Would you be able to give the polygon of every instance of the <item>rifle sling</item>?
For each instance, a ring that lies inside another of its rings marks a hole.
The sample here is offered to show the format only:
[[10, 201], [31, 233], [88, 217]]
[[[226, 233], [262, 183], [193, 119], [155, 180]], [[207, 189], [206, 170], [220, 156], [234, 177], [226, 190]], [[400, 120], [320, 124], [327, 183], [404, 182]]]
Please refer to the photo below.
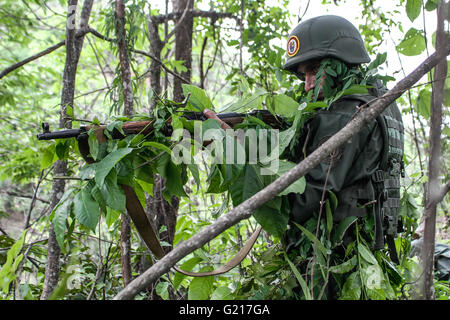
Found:
[[[134, 224], [137, 231], [149, 250], [160, 260], [165, 255], [164, 251], [154, 230], [148, 219], [142, 206], [133, 188], [127, 185], [122, 184], [121, 186], [125, 194], [126, 200], [126, 210]], [[173, 267], [176, 271], [188, 276], [199, 277], [219, 275], [229, 271], [241, 263], [250, 251], [257, 239], [261, 231], [261, 226], [258, 226], [256, 230], [252, 235], [247, 242], [232, 259], [219, 268], [209, 272], [193, 272], [185, 271], [176, 266]], [[80, 135], [78, 139], [79, 150], [82, 156], [87, 163], [91, 163], [95, 162], [89, 155], [89, 148], [87, 135]], [[106, 138], [103, 133], [102, 129], [95, 131], [99, 143], [105, 142]]]
[[[160, 260], [165, 254], [163, 249], [152, 226], [149, 221], [141, 204], [134, 190], [130, 187], [126, 185], [122, 185], [126, 198], [126, 205], [127, 211], [133, 222], [140, 236], [150, 251]], [[176, 266], [172, 267], [177, 271], [185, 275], [197, 277], [212, 276], [226, 273], [241, 263], [242, 261], [247, 255], [256, 241], [261, 230], [261, 225], [256, 230], [252, 235], [247, 242], [236, 255], [229, 261], [217, 269], [209, 272], [191, 272], [183, 270]]]

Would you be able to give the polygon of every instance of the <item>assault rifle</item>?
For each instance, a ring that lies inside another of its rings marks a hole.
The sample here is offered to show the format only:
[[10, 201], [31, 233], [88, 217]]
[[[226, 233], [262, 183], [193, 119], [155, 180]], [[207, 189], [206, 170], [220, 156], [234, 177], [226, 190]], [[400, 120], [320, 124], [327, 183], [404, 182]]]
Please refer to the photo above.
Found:
[[[126, 199], [126, 211], [131, 218], [140, 236], [150, 251], [159, 259], [163, 257], [165, 253], [160, 243], [157, 235], [149, 221], [137, 195], [133, 189], [129, 185], [120, 184], [124, 192]], [[37, 135], [38, 140], [66, 139], [73, 137], [77, 138], [80, 153], [87, 163], [91, 163], [95, 162], [89, 153], [88, 137], [87, 132], [93, 129], [100, 143], [104, 143], [106, 139], [104, 132], [106, 125], [97, 125], [83, 126], [78, 129], [73, 129], [51, 132], [48, 123], [42, 123], [43, 133]], [[217, 269], [212, 271], [204, 272], [192, 272], [183, 270], [176, 266], [172, 267], [177, 271], [185, 275], [198, 277], [207, 276], [213, 276], [227, 272], [237, 266], [245, 257], [251, 249], [258, 237], [262, 228], [259, 226], [246, 243], [232, 259]], [[248, 114], [236, 113], [229, 113], [217, 114], [217, 117], [232, 127], [243, 122], [247, 116], [251, 116], [256, 117], [275, 128], [280, 128], [284, 127], [284, 122], [282, 118], [272, 115], [268, 110], [256, 110]], [[153, 128], [154, 120], [148, 121], [132, 121], [123, 123], [122, 130], [125, 135], [134, 134], [149, 134]], [[185, 112], [182, 116], [189, 120], [198, 120], [205, 121], [207, 119], [202, 112]], [[111, 134], [114, 139], [120, 139], [125, 136], [115, 128]], [[162, 128], [163, 134], [170, 135], [172, 130], [170, 124]]]
[[[232, 127], [242, 122], [247, 116], [251, 116], [259, 118], [264, 122], [274, 127], [282, 127], [284, 122], [282, 118], [275, 116], [267, 110], [255, 110], [247, 114], [231, 112], [232, 113], [222, 113], [216, 114], [220, 119]], [[65, 139], [74, 137], [78, 139], [81, 136], [86, 136], [88, 131], [93, 128], [102, 131], [106, 128], [106, 125], [95, 126], [97, 125], [82, 126], [78, 129], [69, 129], [51, 132], [48, 123], [45, 121], [42, 125], [43, 132], [37, 135], [37, 140], [42, 140]], [[134, 121], [124, 122], [122, 128], [123, 132], [127, 135], [134, 134], [148, 134], [153, 128], [153, 120], [149, 120], [145, 121]], [[188, 120], [196, 120], [205, 121], [207, 119], [202, 112], [195, 112], [185, 111], [182, 116]], [[115, 139], [119, 139], [124, 138], [123, 134], [119, 132], [116, 128], [112, 133], [112, 137]], [[166, 125], [162, 130], [165, 135], [170, 136], [172, 132], [172, 129], [170, 125]]]

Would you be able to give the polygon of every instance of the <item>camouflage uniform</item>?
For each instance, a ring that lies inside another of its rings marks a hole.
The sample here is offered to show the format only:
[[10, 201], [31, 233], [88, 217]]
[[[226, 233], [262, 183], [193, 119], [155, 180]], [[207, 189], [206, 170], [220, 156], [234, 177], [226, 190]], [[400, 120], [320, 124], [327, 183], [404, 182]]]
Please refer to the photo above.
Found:
[[[384, 248], [384, 238], [388, 237], [388, 243], [396, 236], [400, 193], [400, 181], [399, 177], [403, 170], [403, 126], [398, 106], [394, 102], [378, 118], [367, 125], [306, 175], [307, 185], [304, 194], [289, 194], [288, 198], [291, 206], [290, 220], [303, 224], [319, 210], [322, 193], [330, 164], [332, 165], [325, 188], [331, 191], [338, 197], [338, 206], [333, 215], [333, 219], [336, 223], [348, 216], [363, 216], [369, 213], [374, 214], [376, 241], [374, 249]], [[359, 32], [350, 22], [338, 16], [321, 16], [301, 22], [292, 32], [288, 41], [288, 57], [284, 68], [295, 73], [299, 64], [318, 59], [330, 57], [339, 59], [350, 66], [356, 66], [370, 61]], [[347, 95], [336, 101], [326, 110], [317, 111], [312, 119], [305, 124], [298, 146], [298, 152], [292, 161], [299, 162], [304, 158], [302, 149], [306, 151], [306, 157], [346, 125], [360, 106], [374, 99], [386, 90], [379, 80], [367, 95]], [[295, 245], [300, 231], [295, 227], [290, 227], [284, 239], [288, 250]], [[303, 80], [303, 74], [296, 74]]]

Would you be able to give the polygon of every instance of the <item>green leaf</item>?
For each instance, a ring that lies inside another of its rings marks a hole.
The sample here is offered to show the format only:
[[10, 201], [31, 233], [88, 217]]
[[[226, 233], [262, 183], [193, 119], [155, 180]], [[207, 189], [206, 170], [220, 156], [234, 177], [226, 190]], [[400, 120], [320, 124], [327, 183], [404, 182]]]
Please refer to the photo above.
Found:
[[438, 6], [441, 0], [427, 0], [426, 4], [425, 5], [425, 10], [430, 11], [431, 11], [435, 10]]
[[303, 278], [298, 270], [295, 266], [290, 260], [285, 252], [283, 252], [286, 260], [288, 263], [295, 276], [301, 287], [306, 300], [312, 300], [311, 294], [309, 291], [309, 289], [306, 282]]
[[59, 160], [67, 159], [69, 155], [70, 147], [71, 142], [70, 139], [65, 139], [63, 140], [61, 139], [56, 142], [55, 151], [57, 156]]
[[361, 281], [359, 271], [355, 271], [347, 278], [342, 289], [341, 294], [339, 299], [342, 300], [359, 300], [361, 296]]
[[169, 154], [171, 154], [172, 150], [165, 145], [163, 144], [151, 141], [147, 141], [149, 142], [145, 142], [141, 145], [144, 146], [153, 147], [160, 150], [164, 151]]
[[368, 93], [368, 86], [353, 84], [355, 85], [350, 86], [348, 89], [344, 90], [342, 95], [346, 95], [359, 94], [359, 95]]
[[91, 194], [91, 188], [89, 184], [79, 192], [75, 197], [73, 205], [73, 211], [76, 218], [81, 224], [89, 228], [90, 230], [95, 231], [96, 226], [98, 222], [99, 216], [99, 206], [97, 202], [93, 198]]
[[88, 141], [89, 148], [90, 154], [94, 160], [98, 160], [99, 148], [99, 144], [96, 136], [94, 132], [95, 131], [91, 129], [89, 132]]
[[131, 148], [123, 148], [114, 151], [109, 154], [103, 159], [97, 163], [97, 168], [95, 178], [96, 184], [100, 187], [103, 185], [105, 178], [116, 164], [119, 161], [134, 150]]
[[168, 300], [169, 298], [169, 292], [168, 290], [169, 286], [169, 282], [165, 281], [160, 281], [157, 285], [155, 289], [157, 295], [161, 297], [164, 300]]
[[350, 216], [343, 219], [334, 230], [334, 232], [332, 236], [332, 240], [333, 246], [335, 246], [339, 244], [342, 240], [344, 235], [347, 230], [358, 218], [354, 216]]
[[327, 255], [327, 251], [323, 244], [317, 239], [315, 235], [311, 233], [311, 232], [301, 225], [294, 222], [293, 222], [305, 235], [309, 240], [315, 244], [325, 258]]
[[69, 187], [65, 192], [58, 203], [55, 207], [51, 214], [51, 220], [56, 237], [58, 243], [61, 248], [65, 247], [64, 246], [64, 239], [66, 228], [66, 222], [71, 209], [73, 203], [73, 199], [70, 199], [73, 197], [74, 189]]
[[418, 95], [416, 106], [417, 104], [417, 112], [421, 115], [426, 119], [430, 119], [431, 113], [430, 108], [431, 110], [431, 100], [432, 94], [430, 90], [428, 89], [424, 89], [419, 92], [419, 97]]
[[201, 184], [199, 172], [198, 165], [194, 163], [195, 164], [188, 164], [187, 166], [189, 169], [192, 175], [197, 186], [197, 191]]
[[407, 15], [411, 22], [413, 22], [420, 14], [422, 6], [422, 0], [407, 0], [406, 7], [406, 11]]
[[46, 147], [42, 153], [41, 164], [40, 170], [45, 169], [47, 168], [54, 163], [57, 159], [55, 147], [55, 144], [53, 143]]
[[384, 278], [381, 268], [377, 265], [364, 265], [360, 270], [363, 283], [366, 292], [369, 299], [374, 300], [386, 300], [386, 295], [382, 289], [382, 285]]
[[272, 235], [276, 237], [281, 238], [286, 230], [289, 219], [288, 213], [286, 209], [281, 210], [281, 207], [283, 199], [280, 197], [276, 197], [259, 208], [254, 212], [253, 216], [256, 220], [262, 227], [266, 231]]
[[202, 111], [205, 109], [211, 109], [212, 105], [212, 103], [210, 99], [206, 94], [204, 90], [195, 86], [186, 84], [182, 84], [182, 87], [184, 96], [187, 96], [190, 92], [190, 98], [189, 96], [188, 104], [192, 105], [198, 111]]
[[358, 243], [357, 249], [358, 247], [358, 252], [362, 257], [365, 261], [371, 264], [378, 265], [378, 263], [376, 259], [367, 247], [361, 243]]
[[223, 287], [223, 286], [221, 287], [217, 287], [215, 291], [213, 292], [211, 296], [211, 300], [233, 300], [233, 296], [232, 291], [227, 287]]
[[263, 188], [263, 182], [261, 177], [257, 173], [257, 166], [251, 165], [246, 165], [244, 171], [244, 175], [241, 175], [229, 189], [232, 201], [234, 206], [238, 205], [249, 198], [255, 194]]
[[[205, 277], [194, 277], [190, 284], [188, 292], [188, 300], [205, 300], [209, 299], [213, 289], [214, 277], [210, 276]], [[206, 267], [199, 270], [202, 272], [211, 271], [212, 268]]]
[[115, 169], [112, 169], [106, 177], [103, 184], [99, 187], [102, 195], [105, 200], [107, 206], [117, 211], [121, 212], [125, 212], [125, 206], [126, 200], [125, 195], [121, 187], [117, 183], [117, 173]]
[[[181, 270], [190, 271], [200, 262], [204, 260], [198, 257], [193, 257], [182, 264], [180, 267]], [[174, 289], [178, 289], [183, 279], [187, 277], [187, 276], [181, 273], [177, 272], [176, 271], [173, 282]]]
[[94, 178], [95, 176], [96, 163], [90, 163], [92, 164], [87, 164], [80, 169], [80, 173], [79, 173], [81, 180], [89, 180]]
[[328, 270], [332, 273], [343, 274], [351, 271], [357, 264], [357, 256], [355, 255], [349, 260], [339, 265], [331, 266]]
[[369, 70], [371, 70], [377, 68], [385, 62], [387, 58], [387, 52], [383, 52], [385, 53], [378, 53], [375, 59], [371, 62], [367, 68]]
[[9, 290], [9, 284], [18, 276], [15, 274], [18, 264], [23, 258], [23, 254], [19, 255], [23, 247], [25, 240], [25, 236], [28, 230], [23, 231], [21, 236], [10, 248], [7, 253], [6, 261], [3, 265], [0, 271], [0, 287], [6, 295]]
[[300, 111], [298, 111], [299, 103], [290, 97], [284, 94], [274, 95], [272, 100], [273, 104], [273, 107], [274, 113], [283, 117], [285, 117], [289, 118], [294, 116], [294, 115]]
[[181, 172], [181, 168], [170, 161], [167, 168], [166, 175], [166, 187], [169, 192], [170, 192], [170, 196], [174, 195], [180, 197], [185, 197], [187, 196], [184, 190]]
[[[264, 180], [264, 186], [268, 185], [284, 174], [292, 169], [296, 164], [290, 161], [280, 160], [278, 163], [278, 169], [276, 172], [267, 167], [264, 167], [266, 173], [272, 172], [272, 175], [266, 174], [263, 176]], [[304, 192], [306, 185], [306, 181], [304, 177], [299, 178], [299, 179], [289, 186], [279, 194], [280, 196], [289, 194], [290, 193], [296, 193], [301, 194]]]
[[111, 207], [107, 207], [106, 216], [106, 223], [108, 227], [112, 227], [110, 226], [120, 217], [121, 213], [121, 212], [115, 210], [110, 208]]
[[[280, 193], [280, 195], [286, 195], [290, 193], [296, 193], [301, 194], [304, 192], [306, 185], [306, 181], [304, 177], [301, 177], [296, 181]], [[279, 176], [280, 176], [291, 170], [296, 164], [292, 162], [284, 161], [280, 161], [279, 164]]]
[[421, 54], [426, 48], [425, 39], [423, 35], [423, 31], [420, 31], [414, 28], [410, 28], [401, 42], [396, 48], [398, 52], [404, 55], [409, 56], [413, 56]]

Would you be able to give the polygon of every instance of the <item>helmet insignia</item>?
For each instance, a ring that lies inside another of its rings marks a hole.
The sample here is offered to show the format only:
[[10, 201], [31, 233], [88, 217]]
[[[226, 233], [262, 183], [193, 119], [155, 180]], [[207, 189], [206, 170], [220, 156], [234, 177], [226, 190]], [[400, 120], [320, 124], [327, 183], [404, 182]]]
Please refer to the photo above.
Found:
[[287, 44], [287, 53], [289, 57], [296, 55], [299, 50], [300, 45], [299, 40], [297, 36], [294, 35], [290, 37]]

